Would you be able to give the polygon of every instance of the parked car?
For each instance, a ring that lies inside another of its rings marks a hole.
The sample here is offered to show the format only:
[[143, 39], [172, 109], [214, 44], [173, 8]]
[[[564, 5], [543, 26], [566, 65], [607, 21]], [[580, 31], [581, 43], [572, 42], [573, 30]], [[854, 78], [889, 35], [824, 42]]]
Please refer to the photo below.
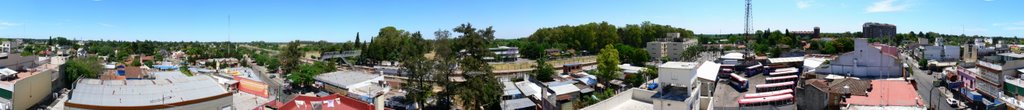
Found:
[[956, 108], [958, 107], [959, 101], [955, 99], [951, 98], [947, 98], [946, 101], [951, 107]]

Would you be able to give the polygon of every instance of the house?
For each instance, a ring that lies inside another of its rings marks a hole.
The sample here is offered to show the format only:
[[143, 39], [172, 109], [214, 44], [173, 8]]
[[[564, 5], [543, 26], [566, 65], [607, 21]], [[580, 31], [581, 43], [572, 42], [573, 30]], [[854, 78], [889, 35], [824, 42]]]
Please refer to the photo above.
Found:
[[796, 87], [795, 92], [795, 96], [799, 99], [795, 101], [798, 108], [812, 110], [822, 110], [827, 109], [828, 105], [829, 97], [829, 89], [828, 84], [826, 80], [820, 79], [811, 79], [805, 80], [805, 84]]

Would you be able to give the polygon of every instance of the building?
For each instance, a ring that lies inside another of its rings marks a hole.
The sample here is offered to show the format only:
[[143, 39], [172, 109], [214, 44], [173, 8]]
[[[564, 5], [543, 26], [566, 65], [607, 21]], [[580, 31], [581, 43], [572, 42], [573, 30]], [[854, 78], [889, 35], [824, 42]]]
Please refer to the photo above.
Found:
[[13, 53], [12, 50], [13, 49], [12, 46], [12, 42], [10, 41], [0, 41], [0, 53]]
[[855, 110], [866, 109], [925, 109], [924, 107], [925, 103], [916, 92], [912, 83], [900, 80], [875, 80], [871, 82], [871, 89], [873, 90], [868, 91], [866, 96], [859, 96], [855, 95], [845, 99], [845, 109]]
[[64, 103], [66, 109], [74, 110], [97, 109], [231, 109], [233, 99], [232, 93], [226, 90], [227, 87], [220, 84], [209, 76], [198, 76], [170, 79], [146, 80], [114, 80], [82, 79], [78, 80], [70, 94], [70, 99]]
[[883, 78], [904, 77], [902, 66], [898, 58], [896, 56], [900, 54], [895, 47], [877, 44], [868, 44], [866, 38], [855, 38], [854, 51], [842, 54], [830, 62], [827, 66], [823, 66], [815, 69], [815, 73], [822, 74], [827, 74], [865, 78], [873, 79], [878, 78]]
[[38, 103], [48, 100], [52, 100], [56, 96], [52, 96], [58, 88], [62, 88], [64, 84], [63, 80], [60, 74], [60, 65], [64, 63], [63, 58], [58, 57], [50, 58], [28, 57], [24, 57], [17, 55], [11, 55], [11, 57], [0, 59], [0, 63], [12, 68], [0, 68], [3, 77], [0, 81], [0, 109], [7, 109], [20, 110], [29, 109]]
[[787, 30], [786, 34], [791, 36], [795, 36], [800, 38], [807, 39], [820, 38], [820, 28], [818, 27], [814, 27], [812, 31], [791, 31]]
[[501, 104], [502, 110], [526, 110], [539, 109], [535, 103], [529, 98], [523, 94], [511, 79], [505, 78], [499, 79], [503, 85], [503, 93], [502, 100]]
[[668, 41], [657, 41], [647, 42], [645, 49], [649, 54], [652, 58], [657, 59], [666, 58], [670, 60], [680, 60], [682, 52], [689, 46], [693, 46], [698, 44], [696, 40], [687, 40], [682, 42]]
[[490, 52], [494, 53], [494, 57], [489, 57], [483, 59], [486, 60], [494, 62], [512, 62], [516, 61], [520, 57], [519, 50], [517, 47], [499, 46], [500, 47], [493, 48], [489, 48]]
[[824, 110], [828, 108], [829, 95], [828, 91], [829, 91], [828, 83], [822, 79], [811, 79], [805, 80], [805, 84], [796, 87], [795, 91], [796, 91], [794, 95], [799, 99], [795, 101], [798, 108], [810, 110]]
[[377, 74], [373, 74], [360, 71], [337, 71], [335, 72], [325, 73], [315, 76], [314, 78], [318, 84], [322, 84], [327, 91], [351, 97], [356, 97], [364, 101], [369, 102], [373, 102], [373, 98], [379, 95], [381, 95], [385, 92], [390, 90], [391, 88], [384, 83], [384, 76]]
[[659, 75], [658, 82], [660, 87], [654, 90], [658, 92], [651, 96], [652, 101], [654, 106], [654, 110], [677, 110], [700, 109], [701, 105], [700, 104], [701, 89], [702, 83], [698, 82], [697, 70], [700, 64], [695, 62], [667, 62], [658, 66], [659, 70]]
[[1016, 53], [1002, 53], [994, 55], [986, 56], [982, 59], [979, 60], [976, 64], [980, 71], [975, 75], [979, 80], [973, 83], [975, 88], [984, 96], [988, 99], [998, 99], [999, 93], [1004, 92], [1002, 88], [1005, 83], [1004, 79], [1011, 79], [1015, 77], [1019, 77], [1018, 71], [1016, 69], [1024, 68], [1024, 54]]
[[936, 61], [941, 62], [953, 62], [958, 61], [962, 58], [960, 54], [961, 50], [959, 46], [948, 45], [944, 45], [944, 42], [942, 38], [936, 38], [935, 45], [931, 46], [924, 46], [924, 59]]
[[613, 96], [612, 97], [586, 107], [582, 108], [582, 110], [655, 110], [654, 107], [651, 96], [652, 96], [657, 92], [648, 90], [634, 88], [619, 93]]
[[[285, 110], [375, 110], [381, 108], [369, 103], [358, 101], [360, 100], [350, 98], [339, 94], [331, 94], [331, 95], [319, 97], [311, 96], [297, 96], [290, 101], [286, 102], [276, 109]], [[387, 108], [383, 108], [380, 110], [392, 110]]]
[[897, 27], [895, 25], [882, 23], [870, 22], [868, 22], [863, 25], [863, 38], [880, 38], [891, 39], [896, 36], [897, 31]]

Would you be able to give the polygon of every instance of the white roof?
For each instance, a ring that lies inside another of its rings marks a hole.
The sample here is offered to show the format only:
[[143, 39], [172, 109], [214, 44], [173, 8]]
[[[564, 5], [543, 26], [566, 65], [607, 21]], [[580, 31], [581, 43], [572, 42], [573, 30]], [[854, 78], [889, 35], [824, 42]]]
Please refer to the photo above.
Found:
[[782, 63], [799, 62], [804, 61], [804, 57], [785, 57], [781, 58], [770, 58], [768, 59], [769, 63]]
[[380, 75], [356, 71], [335, 71], [337, 72], [326, 73], [315, 76], [314, 79], [321, 82], [327, 83], [327, 84], [339, 87], [344, 87], [348, 90], [350, 86], [355, 87], [365, 83], [383, 79], [383, 76]]
[[828, 59], [818, 58], [806, 58], [804, 61], [803, 66], [807, 67], [816, 68], [822, 65]]
[[556, 95], [561, 95], [580, 91], [580, 89], [574, 85], [572, 84], [563, 84], [561, 85], [554, 86], [549, 88], [554, 91]]
[[696, 70], [697, 77], [705, 80], [709, 80], [713, 81], [716, 79], [719, 72], [720, 66], [722, 64], [718, 64], [710, 61], [706, 61]]
[[644, 68], [641, 67], [633, 66], [629, 64], [622, 64], [617, 66], [620, 68], [625, 72], [628, 73], [637, 73]]
[[8, 68], [2, 68], [4, 69], [0, 69], [0, 74], [5, 75], [13, 75], [19, 72], [12, 70]]
[[213, 80], [208, 76], [200, 75], [199, 76], [174, 79], [146, 80], [131, 80], [101, 81], [98, 79], [83, 79], [76, 83], [76, 87], [72, 92], [72, 97], [67, 102], [87, 105], [108, 106], [141, 106], [160, 105], [200, 99], [228, 93], [220, 84]]
[[1008, 57], [1019, 58], [1024, 58], [1024, 54], [1014, 53], [1010, 52], [1008, 53], [1001, 53], [997, 55], [999, 55]]
[[725, 59], [741, 60], [743, 59], [743, 54], [741, 53], [728, 53], [724, 55], [720, 58]]
[[699, 64], [695, 62], [667, 62], [663, 64], [658, 67], [664, 68], [668, 68], [685, 69], [694, 69]]

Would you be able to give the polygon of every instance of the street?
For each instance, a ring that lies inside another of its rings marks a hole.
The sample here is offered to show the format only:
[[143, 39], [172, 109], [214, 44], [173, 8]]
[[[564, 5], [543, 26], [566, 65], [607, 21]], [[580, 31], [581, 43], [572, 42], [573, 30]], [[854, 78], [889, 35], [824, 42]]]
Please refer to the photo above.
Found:
[[913, 74], [912, 75], [913, 79], [916, 79], [917, 85], [916, 84], [918, 94], [923, 98], [922, 100], [926, 102], [926, 104], [939, 110], [955, 110], [945, 101], [946, 97], [938, 92], [938, 88], [933, 86], [933, 81], [936, 81], [939, 74], [928, 75], [927, 71], [920, 70], [917, 65], [917, 61], [905, 54], [900, 55], [904, 58], [904, 63], [908, 64], [912, 69]]

